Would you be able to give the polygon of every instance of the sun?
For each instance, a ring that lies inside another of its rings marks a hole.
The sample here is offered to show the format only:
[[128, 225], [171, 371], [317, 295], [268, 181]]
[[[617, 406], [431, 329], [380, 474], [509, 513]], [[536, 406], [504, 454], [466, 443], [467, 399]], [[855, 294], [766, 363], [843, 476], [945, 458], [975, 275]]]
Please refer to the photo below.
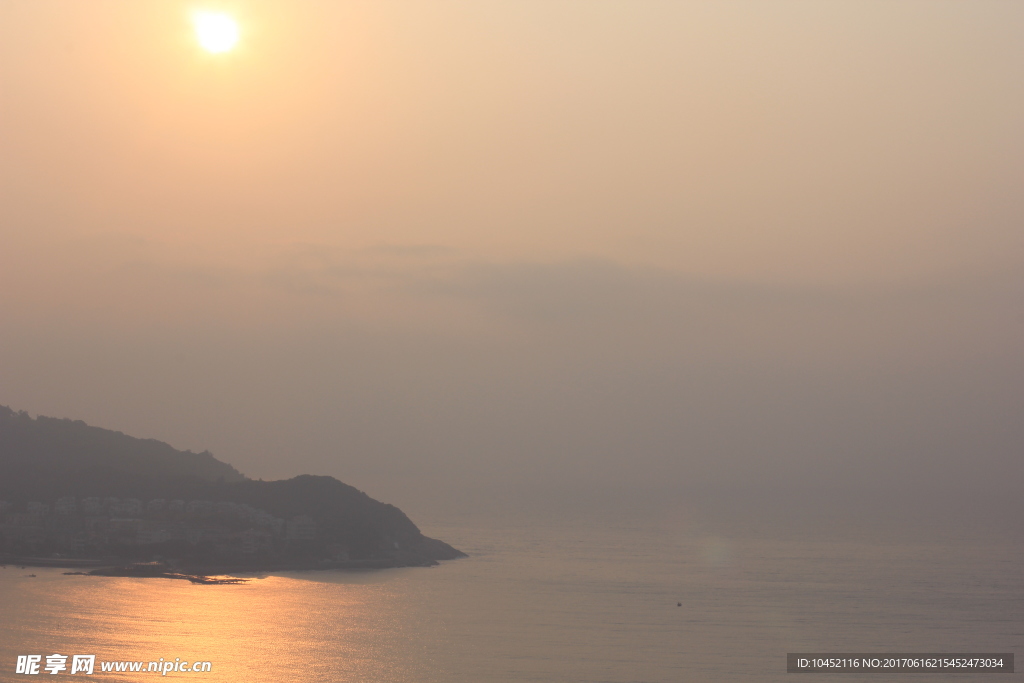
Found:
[[239, 40], [239, 28], [237, 22], [230, 16], [224, 13], [204, 11], [193, 12], [192, 19], [198, 42], [206, 50], [211, 53], [222, 53], [231, 50]]

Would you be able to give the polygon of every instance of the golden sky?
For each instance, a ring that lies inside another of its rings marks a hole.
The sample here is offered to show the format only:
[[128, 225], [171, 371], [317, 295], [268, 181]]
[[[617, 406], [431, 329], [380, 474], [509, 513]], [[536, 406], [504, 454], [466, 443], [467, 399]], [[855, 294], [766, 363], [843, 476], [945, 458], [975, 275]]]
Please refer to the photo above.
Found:
[[[649, 449], [654, 463], [714, 453], [802, 452], [801, 463], [858, 432], [853, 422], [809, 441], [795, 425], [817, 391], [804, 387], [785, 409], [773, 403], [770, 377], [826, 373], [834, 407], [868, 399], [893, 367], [921, 367], [903, 389], [912, 397], [926, 384], [966, 387], [953, 402], [990, 390], [993, 410], [1009, 400], [988, 378], [1018, 376], [1024, 204], [1024, 4], [998, 1], [700, 2], [568, 0], [393, 2], [146, 2], [15, 0], [0, 5], [0, 330], [0, 402], [46, 414], [67, 415], [196, 448], [210, 447], [246, 472], [284, 475], [271, 449], [295, 448], [308, 454], [309, 467], [344, 477], [346, 469], [331, 459], [339, 439], [402, 465], [488, 468], [487, 444], [510, 441], [500, 414], [518, 414], [535, 436], [502, 452], [503, 458], [538, 449], [565, 454], [568, 469], [604, 441], [591, 428], [618, 414], [621, 450], [606, 455], [610, 472], [623, 452]], [[717, 417], [741, 413], [747, 442], [680, 431], [676, 412], [692, 400]], [[190, 15], [197, 9], [230, 13], [241, 30], [234, 50], [210, 55], [196, 41]], [[687, 381], [655, 389], [654, 383], [690, 367], [722, 405], [692, 399]], [[493, 412], [472, 440], [457, 434], [485, 387]], [[764, 438], [757, 400], [759, 396], [794, 424]], [[889, 450], [927, 450], [896, 428]], [[283, 415], [277, 442], [259, 432], [268, 414]], [[185, 376], [218, 398], [198, 409]], [[349, 468], [377, 483], [388, 475], [357, 459]], [[988, 362], [983, 373], [954, 380], [948, 370]], [[578, 380], [594, 406], [559, 393]], [[1020, 434], [1008, 432], [993, 447], [997, 459]], [[254, 376], [265, 376], [264, 399], [252, 398]], [[546, 396], [535, 415], [524, 395]], [[944, 422], [937, 405], [921, 425]], [[547, 386], [561, 371], [577, 379]]]

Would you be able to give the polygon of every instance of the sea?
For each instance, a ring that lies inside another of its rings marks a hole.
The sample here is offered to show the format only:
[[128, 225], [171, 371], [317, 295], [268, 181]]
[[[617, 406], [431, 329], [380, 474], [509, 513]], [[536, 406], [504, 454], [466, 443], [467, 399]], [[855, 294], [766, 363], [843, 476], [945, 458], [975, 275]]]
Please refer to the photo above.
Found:
[[[66, 670], [38, 675], [48, 680], [141, 681], [159, 678], [231, 683], [253, 682], [461, 683], [539, 681], [594, 683], [709, 681], [793, 681], [980, 680], [977, 673], [911, 674], [786, 674], [786, 654], [794, 652], [1024, 652], [1024, 551], [1011, 523], [988, 530], [983, 523], [946, 529], [876, 516], [862, 521], [854, 514], [814, 515], [813, 510], [774, 516], [752, 508], [723, 514], [655, 506], [539, 510], [528, 504], [521, 509], [441, 511], [416, 518], [422, 530], [465, 551], [470, 556], [433, 567], [364, 571], [311, 571], [252, 576], [240, 585], [194, 585], [184, 580], [67, 576], [64, 569], [7, 566], [0, 570], [0, 681], [32, 680], [16, 670], [19, 655], [67, 656]], [[210, 662], [207, 672], [102, 672], [102, 662]], [[95, 655], [94, 674], [70, 673], [73, 655]]]

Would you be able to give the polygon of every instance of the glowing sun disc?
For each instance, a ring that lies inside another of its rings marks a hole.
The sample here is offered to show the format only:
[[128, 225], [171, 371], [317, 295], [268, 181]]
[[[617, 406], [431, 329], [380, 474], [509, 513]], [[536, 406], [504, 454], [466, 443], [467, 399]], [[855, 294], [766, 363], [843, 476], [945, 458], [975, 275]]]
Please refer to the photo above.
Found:
[[226, 52], [232, 49], [239, 40], [239, 29], [237, 24], [228, 14], [211, 12], [195, 12], [192, 17], [197, 39], [200, 45], [209, 52], [214, 53]]

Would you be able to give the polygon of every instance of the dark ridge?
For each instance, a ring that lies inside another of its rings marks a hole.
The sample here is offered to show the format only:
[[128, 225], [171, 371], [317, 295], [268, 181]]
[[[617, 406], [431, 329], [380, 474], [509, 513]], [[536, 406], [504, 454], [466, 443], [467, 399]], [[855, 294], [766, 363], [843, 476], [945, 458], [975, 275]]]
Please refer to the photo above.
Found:
[[140, 439], [115, 431], [89, 426], [84, 422], [40, 416], [34, 419], [25, 412], [16, 412], [5, 406], [0, 407], [0, 487], [15, 491], [3, 491], [3, 495], [30, 495], [41, 485], [49, 493], [71, 494], [55, 490], [55, 486], [68, 486], [101, 484], [107, 477], [130, 480], [163, 478], [172, 479], [193, 478], [199, 481], [242, 481], [246, 478], [233, 467], [216, 459], [207, 451], [200, 453], [181, 451], [154, 439]]

